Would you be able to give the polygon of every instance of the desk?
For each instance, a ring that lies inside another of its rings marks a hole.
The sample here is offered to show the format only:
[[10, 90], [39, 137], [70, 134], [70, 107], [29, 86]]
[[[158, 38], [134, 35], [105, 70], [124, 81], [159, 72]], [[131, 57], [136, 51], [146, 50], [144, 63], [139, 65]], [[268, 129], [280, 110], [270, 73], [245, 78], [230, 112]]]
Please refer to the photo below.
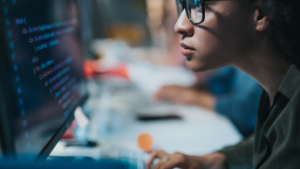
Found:
[[154, 148], [162, 149], [170, 153], [175, 152], [180, 152], [192, 155], [201, 155], [213, 152], [218, 150], [225, 146], [234, 144], [240, 141], [242, 137], [234, 126], [227, 118], [215, 113], [198, 107], [188, 106], [166, 105], [154, 105], [151, 109], [155, 112], [174, 112], [181, 116], [182, 120], [149, 121], [147, 122], [137, 121], [135, 110], [136, 107], [143, 107], [142, 103], [144, 98], [148, 98], [137, 91], [137, 88], [133, 87], [128, 82], [118, 81], [90, 81], [88, 87], [90, 91], [90, 98], [84, 109], [91, 118], [90, 126], [81, 132], [91, 140], [100, 141], [101, 145], [99, 149], [85, 149], [81, 148], [77, 149], [73, 147], [69, 148], [64, 147], [64, 144], [59, 144], [53, 151], [51, 155], [75, 155], [90, 156], [96, 158], [101, 157], [99, 150], [108, 145], [126, 145], [126, 147], [136, 148], [138, 136], [143, 133], [148, 133], [154, 138]]
[[225, 146], [234, 144], [240, 141], [242, 137], [230, 121], [226, 118], [215, 113], [197, 107], [187, 106], [171, 106], [167, 107], [158, 107], [162, 113], [165, 110], [175, 112], [181, 116], [183, 120], [173, 120], [159, 121], [143, 122], [133, 119], [127, 121], [127, 125], [123, 126], [122, 130], [116, 132], [108, 136], [106, 139], [115, 141], [119, 140], [137, 145], [137, 137], [142, 133], [148, 133], [154, 138], [154, 148], [162, 149], [170, 153], [177, 151], [188, 154], [196, 155], [200, 155], [216, 151]]
[[[178, 151], [186, 154], [195, 155], [201, 155], [213, 152], [220, 149], [225, 146], [234, 144], [240, 141], [242, 137], [230, 121], [226, 118], [215, 113], [197, 107], [187, 106], [169, 106], [167, 107], [158, 107], [153, 109], [159, 109], [160, 111], [169, 110], [173, 110], [183, 118], [182, 120], [153, 121], [149, 122], [141, 122], [129, 115], [127, 119], [123, 119], [125, 123], [121, 127], [121, 129], [117, 129], [108, 134], [104, 135], [94, 133], [90, 133], [90, 138], [97, 139], [104, 143], [112, 145], [125, 145], [132, 148], [136, 147], [137, 143], [137, 137], [142, 133], [148, 133], [154, 138], [154, 148], [162, 149], [170, 153]], [[60, 146], [59, 150], [54, 150], [52, 155], [81, 155], [90, 156], [94, 158], [99, 158], [100, 154], [97, 150], [85, 149], [67, 148]]]

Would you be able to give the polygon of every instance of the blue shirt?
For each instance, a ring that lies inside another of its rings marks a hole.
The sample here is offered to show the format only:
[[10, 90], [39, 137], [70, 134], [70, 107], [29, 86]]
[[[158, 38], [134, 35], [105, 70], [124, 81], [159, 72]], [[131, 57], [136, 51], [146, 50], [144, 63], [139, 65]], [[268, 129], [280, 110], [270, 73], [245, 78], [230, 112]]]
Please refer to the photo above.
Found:
[[257, 115], [258, 104], [261, 92], [261, 88], [259, 84], [253, 79], [249, 76], [241, 71], [235, 68], [231, 67], [225, 67], [216, 71], [216, 74], [210, 78], [208, 78], [207, 82], [210, 91], [217, 96], [217, 101], [215, 106], [215, 110], [219, 113], [224, 115], [228, 117], [235, 125], [244, 137], [248, 137], [249, 135], [253, 134], [255, 128], [255, 124]]

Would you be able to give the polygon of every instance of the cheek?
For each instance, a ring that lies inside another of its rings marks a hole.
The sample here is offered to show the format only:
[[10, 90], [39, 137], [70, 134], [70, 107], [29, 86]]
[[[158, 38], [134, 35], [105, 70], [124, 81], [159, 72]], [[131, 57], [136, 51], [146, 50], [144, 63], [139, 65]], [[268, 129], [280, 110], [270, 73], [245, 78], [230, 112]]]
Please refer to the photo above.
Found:
[[223, 66], [231, 64], [238, 57], [242, 55], [247, 49], [252, 42], [251, 38], [249, 38], [249, 31], [247, 30], [247, 26], [240, 26], [236, 20], [233, 21], [229, 19], [217, 17], [212, 17], [205, 20], [207, 21], [195, 28], [194, 37], [195, 35], [195, 42], [197, 50], [196, 56], [194, 62], [187, 63], [190, 68], [197, 71], [202, 71], [219, 68]]
[[229, 54], [233, 52], [230, 51], [232, 48], [231, 42], [228, 42], [229, 38], [219, 36], [227, 33], [225, 32], [226, 31], [213, 29], [214, 27], [210, 26], [209, 29], [205, 27], [200, 27], [196, 28], [194, 36], [196, 37], [197, 41], [195, 44], [197, 44], [196, 48], [197, 48], [196, 54], [194, 60], [194, 62], [188, 62], [187, 65], [193, 70], [200, 71], [204, 71], [212, 69], [215, 69], [225, 65], [233, 59], [231, 54]]

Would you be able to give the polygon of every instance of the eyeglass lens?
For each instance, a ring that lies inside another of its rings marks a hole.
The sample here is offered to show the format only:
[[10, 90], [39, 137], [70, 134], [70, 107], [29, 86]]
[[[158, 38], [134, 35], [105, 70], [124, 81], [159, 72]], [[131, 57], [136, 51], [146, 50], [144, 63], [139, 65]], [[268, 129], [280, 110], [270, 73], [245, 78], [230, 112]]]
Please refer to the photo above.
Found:
[[187, 2], [186, 6], [188, 14], [189, 14], [191, 19], [192, 19], [193, 22], [198, 23], [202, 21], [203, 19], [203, 13], [202, 0], [188, 0], [185, 2]]
[[[184, 2], [186, 2], [185, 6], [189, 16], [194, 23], [198, 23], [202, 21], [203, 21], [203, 0], [187, 0]], [[180, 15], [183, 10], [183, 1], [181, 0], [176, 0], [177, 2], [177, 8], [179, 15]]]

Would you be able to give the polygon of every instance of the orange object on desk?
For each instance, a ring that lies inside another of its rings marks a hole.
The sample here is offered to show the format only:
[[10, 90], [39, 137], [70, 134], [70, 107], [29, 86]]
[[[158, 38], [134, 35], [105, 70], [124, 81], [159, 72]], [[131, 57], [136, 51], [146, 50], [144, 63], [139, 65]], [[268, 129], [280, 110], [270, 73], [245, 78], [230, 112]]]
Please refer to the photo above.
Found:
[[142, 134], [138, 137], [138, 147], [145, 151], [147, 151], [151, 150], [153, 144], [153, 140], [151, 136], [152, 135], [150, 135], [146, 133]]

